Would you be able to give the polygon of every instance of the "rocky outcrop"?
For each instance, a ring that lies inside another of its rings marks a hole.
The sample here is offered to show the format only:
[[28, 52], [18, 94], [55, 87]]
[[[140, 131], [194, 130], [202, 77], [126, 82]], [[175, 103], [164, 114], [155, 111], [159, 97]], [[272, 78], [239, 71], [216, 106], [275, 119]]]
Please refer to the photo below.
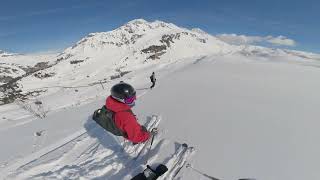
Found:
[[148, 59], [154, 60], [159, 59], [161, 58], [159, 57], [166, 53], [166, 50], [171, 47], [174, 42], [175, 44], [175, 41], [180, 40], [182, 36], [189, 36], [202, 43], [206, 43], [206, 39], [198, 37], [196, 34], [187, 32], [180, 32], [178, 33], [168, 34], [162, 35], [161, 39], [159, 40], [162, 45], [152, 45], [147, 48], [141, 50], [141, 52], [147, 54], [152, 54], [147, 57], [147, 59]]

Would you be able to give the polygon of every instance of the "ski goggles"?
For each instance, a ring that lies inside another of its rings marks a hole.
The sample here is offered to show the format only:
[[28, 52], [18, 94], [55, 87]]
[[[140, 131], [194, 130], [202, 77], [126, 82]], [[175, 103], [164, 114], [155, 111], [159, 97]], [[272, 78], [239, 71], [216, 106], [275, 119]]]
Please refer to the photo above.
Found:
[[124, 102], [125, 104], [129, 104], [129, 105], [134, 103], [135, 99], [136, 101], [136, 96], [135, 95], [131, 97], [125, 99]]

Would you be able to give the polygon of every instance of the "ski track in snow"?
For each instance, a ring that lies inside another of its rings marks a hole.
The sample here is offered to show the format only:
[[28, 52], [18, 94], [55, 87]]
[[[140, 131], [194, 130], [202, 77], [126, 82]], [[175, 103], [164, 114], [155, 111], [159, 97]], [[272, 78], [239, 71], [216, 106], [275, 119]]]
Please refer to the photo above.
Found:
[[[142, 157], [136, 160], [134, 158], [139, 150], [142, 146], [137, 145], [132, 149], [129, 144], [126, 144], [127, 141], [121, 146], [117, 139], [111, 135], [107, 133], [101, 128], [96, 126], [92, 126], [94, 122], [89, 122], [87, 131], [79, 131], [74, 135], [67, 138], [60, 145], [56, 145], [54, 149], [43, 154], [39, 157], [35, 157], [27, 163], [20, 166], [11, 174], [6, 178], [13, 179], [77, 179], [81, 178], [88, 179], [96, 179], [108, 177], [108, 179], [121, 179], [128, 175], [128, 171], [133, 172], [139, 171], [142, 167], [140, 165], [143, 160]], [[164, 144], [162, 140], [150, 153], [155, 157], [160, 148]], [[149, 122], [155, 122], [146, 126], [150, 128], [158, 124], [161, 121], [151, 121], [152, 117]], [[127, 146], [130, 147], [125, 150], [122, 148]], [[126, 154], [128, 150], [132, 154]], [[155, 140], [156, 145], [159, 140]], [[152, 162], [152, 157], [149, 162]]]
[[[112, 179], [116, 180], [121, 179], [131, 179], [131, 177], [140, 172], [145, 168], [147, 150], [150, 144], [146, 142], [145, 149], [138, 158], [136, 158], [139, 151], [145, 146], [141, 144], [132, 147], [128, 141], [124, 141], [121, 143], [113, 136], [106, 132], [101, 128], [93, 125], [90, 121], [87, 126], [89, 128], [84, 132], [80, 131], [73, 135], [68, 137], [53, 149], [45, 153], [38, 157], [35, 157], [27, 163], [23, 164], [7, 177], [9, 179]], [[161, 130], [155, 139], [153, 147], [149, 152], [149, 156], [148, 163], [152, 163], [156, 161], [161, 148], [162, 149], [168, 145], [168, 141], [164, 139], [161, 139]], [[178, 158], [184, 153], [183, 149], [180, 148], [164, 162], [169, 167], [174, 165], [177, 166], [182, 166], [182, 161], [187, 159], [186, 154], [179, 160], [173, 158]], [[145, 126], [149, 129], [159, 124], [160, 120], [156, 120], [155, 116], [149, 118], [149, 123]], [[176, 169], [173, 169], [164, 176], [163, 179], [171, 179], [174, 174]]]
[[[118, 146], [118, 142], [114, 142], [112, 146], [102, 146], [99, 141], [95, 138], [88, 136], [94, 129], [83, 129], [64, 139], [48, 147], [41, 148], [41, 143], [45, 137], [33, 137], [33, 154], [30, 155], [19, 160], [13, 164], [2, 164], [4, 173], [0, 176], [12, 179], [35, 179], [50, 178], [54, 179], [58, 178], [60, 179], [65, 177], [78, 179], [77, 178], [81, 177], [90, 179], [95, 178], [107, 173], [109, 178], [111, 174], [115, 174], [127, 163], [121, 162], [129, 158], [123, 155], [119, 156], [116, 152], [122, 148]], [[140, 98], [151, 90], [148, 88], [141, 88], [142, 92], [139, 93], [138, 98]], [[100, 133], [94, 133], [97, 137], [102, 138], [106, 133], [100, 130]], [[30, 121], [20, 121], [20, 122], [13, 125], [17, 126], [28, 122]], [[128, 175], [127, 170], [122, 172], [123, 176]], [[149, 158], [151, 163], [156, 156]], [[119, 179], [119, 177], [115, 175], [115, 179]], [[121, 160], [122, 156], [126, 157]], [[111, 163], [111, 167], [107, 165]], [[132, 167], [129, 169], [137, 169]], [[97, 168], [97, 172], [93, 171]], [[113, 139], [111, 136], [109, 139]], [[71, 177], [70, 174], [74, 174]], [[30, 122], [33, 121], [31, 118]]]
[[[58, 178], [65, 179], [76, 179], [80, 177], [88, 178], [89, 179], [103, 175], [107, 173], [112, 174], [118, 171], [122, 166], [120, 158], [124, 158], [115, 153], [121, 151], [121, 147], [115, 142], [105, 147], [106, 144], [102, 145], [96, 138], [92, 137], [85, 133], [69, 141], [49, 152], [18, 168], [16, 172], [9, 177], [13, 178], [22, 179], [28, 178], [35, 179], [41, 179], [45, 177], [47, 179], [54, 179]], [[95, 128], [94, 134], [100, 133], [103, 137], [106, 133], [101, 129]], [[111, 136], [109, 135], [106, 143], [110, 143]], [[92, 133], [93, 129], [90, 130]]]

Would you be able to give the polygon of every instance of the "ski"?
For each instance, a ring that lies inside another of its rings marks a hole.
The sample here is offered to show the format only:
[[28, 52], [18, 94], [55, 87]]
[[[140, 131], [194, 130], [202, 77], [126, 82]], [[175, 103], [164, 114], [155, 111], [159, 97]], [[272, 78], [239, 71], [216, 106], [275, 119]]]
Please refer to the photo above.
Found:
[[195, 151], [195, 148], [193, 147], [188, 146], [186, 143], [184, 143], [180, 145], [175, 154], [173, 154], [171, 158], [166, 164], [169, 170], [166, 174], [163, 179], [168, 180], [174, 179], [178, 175], [181, 170], [186, 164], [187, 161], [190, 160], [190, 159], [192, 155]]
[[151, 143], [151, 142], [150, 138], [146, 143], [144, 143], [141, 149], [137, 155], [132, 159], [136, 161], [141, 157], [141, 154], [143, 154], [147, 148]]
[[195, 152], [195, 148], [189, 146], [185, 143], [181, 144], [179, 144], [179, 146], [174, 153], [170, 156], [169, 156], [167, 160], [161, 164], [155, 169], [152, 169], [149, 165], [145, 166], [147, 167], [143, 172], [138, 174], [131, 179], [133, 180], [156, 180], [154, 179], [170, 180], [175, 179], [179, 174], [182, 168], [186, 165], [188, 160], [190, 160], [191, 156]]
[[185, 159], [184, 161], [177, 169], [173, 175], [173, 178], [175, 178], [179, 173], [184, 166], [185, 168], [185, 166], [187, 162]]
[[[132, 143], [128, 141], [126, 141], [123, 143], [123, 147], [124, 151], [134, 157], [135, 160], [139, 158], [141, 154], [145, 151], [146, 147], [148, 147], [149, 144], [150, 146], [151, 140], [150, 138], [149, 140], [145, 141], [147, 142], [136, 144], [137, 145], [132, 145]], [[146, 122], [144, 126], [145, 126], [148, 131], [150, 131], [154, 128], [157, 128], [161, 120], [161, 117], [154, 115], [152, 115], [151, 119], [147, 122]]]
[[[150, 139], [145, 143], [143, 145], [141, 149], [137, 155], [134, 159], [136, 162], [139, 158], [140, 160], [141, 155], [145, 153], [145, 151], [147, 151], [149, 146], [150, 146], [152, 142], [153, 144], [153, 140], [155, 136], [156, 136], [158, 135], [153, 135], [153, 137], [152, 138], [148, 138]], [[150, 130], [149, 130], [150, 132], [153, 128], [157, 128], [160, 122], [160, 118], [157, 118], [157, 122], [156, 120], [154, 124], [153, 122], [153, 126], [150, 126]], [[148, 150], [147, 154], [149, 152]]]

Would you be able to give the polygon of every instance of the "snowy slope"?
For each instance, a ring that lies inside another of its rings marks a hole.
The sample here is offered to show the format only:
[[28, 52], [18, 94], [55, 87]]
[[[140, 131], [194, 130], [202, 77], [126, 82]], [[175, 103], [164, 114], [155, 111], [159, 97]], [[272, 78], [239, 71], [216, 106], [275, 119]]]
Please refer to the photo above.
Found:
[[[24, 77], [16, 83], [23, 93], [40, 89], [45, 91], [39, 96], [31, 97], [22, 104], [16, 103], [0, 106], [0, 143], [5, 144], [0, 151], [0, 179], [128, 179], [143, 168], [142, 164], [128, 164], [128, 155], [120, 151], [119, 143], [122, 139], [115, 139], [91, 122], [91, 113], [102, 105], [112, 85], [122, 80], [132, 83], [138, 92], [139, 99], [134, 110], [142, 123], [154, 113], [162, 116], [160, 128], [162, 133], [152, 151], [154, 163], [164, 161], [175, 151], [176, 143], [186, 142], [196, 147], [197, 151], [192, 161], [192, 166], [220, 179], [235, 179], [245, 177], [253, 177], [257, 179], [319, 179], [317, 168], [319, 146], [315, 142], [320, 135], [316, 130], [319, 101], [319, 87], [316, 83], [319, 76], [319, 55], [302, 52], [253, 46], [231, 46], [198, 29], [190, 30], [159, 21], [151, 22], [139, 19], [130, 22], [110, 32], [92, 33], [58, 55], [46, 56], [51, 66]], [[189, 169], [183, 168], [181, 173], [182, 179], [206, 179]], [[158, 81], [156, 88], [150, 92], [148, 76], [155, 70]], [[49, 113], [40, 119], [24, 108], [29, 106], [36, 110]], [[21, 64], [22, 60], [17, 57], [10, 60], [5, 57], [0, 62]], [[25, 65], [34, 66], [39, 62], [32, 58]]]
[[[215, 57], [184, 69], [162, 82], [159, 87], [142, 98], [138, 110], [141, 114], [161, 112], [166, 122], [167, 137], [177, 141], [186, 141], [198, 148], [193, 166], [211, 175], [223, 179], [236, 179], [242, 177], [253, 177], [257, 179], [270, 179], [275, 180], [292, 179], [319, 179], [318, 167], [320, 146], [316, 142], [320, 135], [318, 129], [319, 123], [318, 118], [319, 112], [317, 108], [320, 104], [319, 90], [320, 86], [315, 83], [320, 73], [318, 67], [302, 66], [296, 64], [275, 62], [271, 60], [263, 61], [254, 58], [234, 57]], [[199, 179], [194, 172], [186, 171], [184, 179]]]
[[41, 66], [48, 65], [52, 64], [54, 62], [52, 62], [54, 58], [57, 54], [42, 54], [32, 55], [14, 54], [1, 51], [0, 52], [0, 85], [4, 84], [8, 82], [14, 78], [24, 75], [38, 68], [41, 68]]
[[[318, 92], [320, 88], [314, 83], [320, 74], [317, 67], [270, 61], [261, 61], [257, 59], [239, 56], [232, 56], [220, 57], [212, 56], [201, 60], [191, 59], [168, 76], [159, 77], [159, 85], [153, 90], [138, 90], [140, 97], [134, 110], [142, 121], [151, 114], [161, 114], [163, 119], [160, 126], [164, 134], [160, 137], [167, 140], [154, 151], [164, 151], [173, 147], [172, 142], [186, 142], [195, 146], [197, 150], [192, 162], [193, 166], [215, 177], [223, 179], [235, 179], [243, 177], [253, 177], [257, 179], [318, 179], [318, 154], [320, 147], [316, 142], [320, 135], [317, 129], [319, 124], [317, 120], [319, 101]], [[132, 172], [128, 169], [117, 144], [118, 140], [107, 134], [100, 129], [93, 130], [96, 126], [87, 122], [88, 112], [101, 104], [97, 103], [85, 105], [75, 113], [84, 114], [73, 117], [72, 112], [64, 115], [68, 119], [80, 123], [73, 125], [81, 129], [81, 123], [85, 130], [73, 132], [75, 134], [57, 143], [64, 146], [62, 150], [49, 152], [49, 156], [33, 157], [36, 161], [23, 166], [18, 166], [17, 176], [9, 176], [13, 178], [43, 178], [47, 179], [80, 178], [88, 179], [99, 178], [116, 179], [129, 178]], [[184, 168], [182, 172], [183, 179], [205, 179], [196, 173]], [[148, 86], [147, 80], [143, 79], [134, 83], [135, 87]], [[162, 76], [175, 68], [171, 67], [156, 72]], [[52, 121], [56, 117], [52, 117], [43, 121]], [[67, 130], [71, 135], [69, 127], [59, 127]], [[168, 148], [158, 148], [164, 146]]]

